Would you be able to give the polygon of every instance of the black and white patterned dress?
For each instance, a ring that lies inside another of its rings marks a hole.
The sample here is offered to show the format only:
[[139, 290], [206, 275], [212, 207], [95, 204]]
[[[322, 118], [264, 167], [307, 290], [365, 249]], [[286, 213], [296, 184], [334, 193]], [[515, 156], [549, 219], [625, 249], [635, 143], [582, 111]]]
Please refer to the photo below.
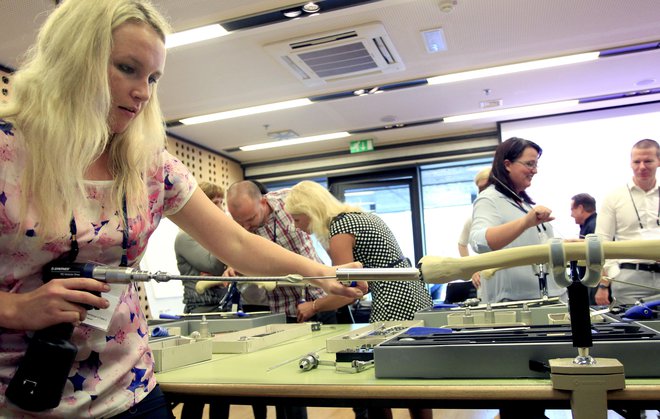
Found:
[[[330, 237], [339, 234], [352, 234], [355, 239], [355, 246], [353, 250], [354, 260], [362, 263], [365, 268], [374, 268], [411, 267], [410, 261], [403, 254], [399, 245], [392, 232], [382, 219], [375, 214], [355, 212], [357, 213], [343, 213], [334, 218], [330, 225]], [[412, 320], [416, 311], [431, 307], [432, 300], [421, 279], [417, 281], [377, 281], [369, 283], [369, 288], [372, 295], [372, 310], [369, 322], [405, 320]]]

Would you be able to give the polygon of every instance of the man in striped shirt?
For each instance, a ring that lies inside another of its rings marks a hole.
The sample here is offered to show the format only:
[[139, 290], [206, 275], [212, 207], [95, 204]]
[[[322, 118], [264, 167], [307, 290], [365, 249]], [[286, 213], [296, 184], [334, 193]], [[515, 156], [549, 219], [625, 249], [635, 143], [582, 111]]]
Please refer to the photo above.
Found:
[[[227, 192], [227, 203], [228, 209], [234, 220], [247, 230], [274, 242], [289, 250], [322, 263], [315, 250], [309, 235], [295, 227], [293, 219], [284, 209], [285, 200], [289, 190], [285, 189], [262, 194], [257, 185], [250, 181], [242, 181], [232, 184]], [[297, 305], [305, 301], [313, 301], [326, 295], [321, 289], [313, 287], [278, 286], [272, 291], [267, 292], [271, 312], [285, 312], [288, 322], [296, 322], [297, 312]], [[336, 311], [318, 313], [310, 320], [316, 320], [327, 324], [336, 323]]]

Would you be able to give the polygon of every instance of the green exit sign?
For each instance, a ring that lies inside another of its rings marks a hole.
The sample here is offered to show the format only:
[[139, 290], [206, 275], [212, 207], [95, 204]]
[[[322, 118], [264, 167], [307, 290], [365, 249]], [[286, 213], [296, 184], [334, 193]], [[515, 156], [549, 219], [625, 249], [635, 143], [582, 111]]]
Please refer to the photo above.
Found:
[[373, 146], [373, 140], [371, 139], [361, 139], [363, 140], [351, 141], [350, 144], [350, 153], [358, 153], [362, 152], [373, 151], [374, 147]]

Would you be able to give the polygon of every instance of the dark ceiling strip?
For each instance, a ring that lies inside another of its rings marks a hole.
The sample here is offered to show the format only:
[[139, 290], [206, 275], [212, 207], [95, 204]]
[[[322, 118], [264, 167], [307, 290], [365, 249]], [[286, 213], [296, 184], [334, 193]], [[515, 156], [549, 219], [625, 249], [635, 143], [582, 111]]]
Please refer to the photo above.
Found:
[[412, 80], [388, 84], [380, 86], [371, 86], [359, 89], [348, 91], [333, 93], [326, 95], [322, 95], [310, 97], [308, 98], [313, 102], [317, 102], [360, 96], [354, 92], [358, 90], [362, 90], [367, 92], [376, 89], [379, 91], [390, 91], [407, 88], [426, 85], [428, 84], [427, 79], [420, 79], [416, 80]]
[[0, 71], [2, 71], [6, 73], [10, 73], [10, 74], [15, 72], [15, 69], [12, 68], [4, 65], [2, 64], [0, 64]]
[[[444, 120], [441, 117], [436, 119], [419, 121], [408, 122], [404, 123], [393, 123], [388, 125], [354, 130], [346, 131], [351, 135], [368, 133], [404, 128], [415, 126], [427, 125], [432, 124], [440, 123]], [[233, 153], [241, 151], [239, 147], [229, 148], [223, 150], [227, 153]]]
[[653, 88], [651, 89], [644, 89], [635, 91], [597, 96], [590, 97], [579, 99], [579, 103], [590, 103], [594, 102], [610, 100], [627, 98], [637, 96], [656, 94], [660, 93], [660, 88]]
[[349, 134], [361, 134], [381, 131], [395, 129], [405, 128], [409, 127], [426, 125], [435, 124], [443, 122], [443, 118], [436, 118], [436, 119], [408, 122], [394, 123], [382, 126], [348, 131]]
[[[499, 138], [499, 132], [491, 131], [481, 133], [422, 140], [407, 142], [404, 144], [393, 144], [377, 146], [376, 150], [381, 151], [429, 145], [451, 142], [495, 138]], [[242, 166], [246, 169], [273, 165], [274, 164], [280, 164], [295, 163], [312, 159], [332, 158], [345, 156], [351, 154], [347, 149], [340, 151], [318, 154], [311, 156], [295, 157], [276, 160], [270, 160], [266, 162], [248, 163], [243, 163]]]
[[173, 120], [171, 121], [166, 121], [165, 124], [167, 128], [178, 127], [176, 126], [180, 126], [184, 125], [178, 120]]
[[[496, 146], [491, 146], [466, 149], [448, 151], [426, 154], [415, 156], [409, 156], [405, 158], [391, 158], [350, 163], [324, 166], [318, 166], [309, 169], [293, 170], [287, 170], [285, 174], [288, 176], [304, 175], [310, 173], [324, 171], [338, 170], [356, 168], [363, 168], [367, 169], [370, 166], [392, 163], [404, 163], [408, 161], [423, 160], [455, 156], [457, 157], [469, 154], [482, 153], [494, 153]], [[275, 174], [268, 174], [252, 176], [248, 177], [255, 180], [268, 178], [274, 176], [279, 176], [279, 173]], [[244, 170], [247, 168], [244, 165]]]
[[[242, 30], [293, 20], [294, 18], [285, 16], [285, 12], [300, 10], [300, 14], [294, 17], [298, 19], [313, 15], [303, 11], [302, 8], [305, 2], [290, 6], [253, 15], [219, 22], [224, 29], [228, 31], [233, 31]], [[319, 0], [313, 2], [320, 6], [320, 11], [317, 13], [322, 13], [374, 2], [380, 0]]]
[[660, 41], [653, 41], [653, 42], [614, 48], [601, 51], [599, 55], [599, 58], [640, 52], [658, 49], [660, 48]]

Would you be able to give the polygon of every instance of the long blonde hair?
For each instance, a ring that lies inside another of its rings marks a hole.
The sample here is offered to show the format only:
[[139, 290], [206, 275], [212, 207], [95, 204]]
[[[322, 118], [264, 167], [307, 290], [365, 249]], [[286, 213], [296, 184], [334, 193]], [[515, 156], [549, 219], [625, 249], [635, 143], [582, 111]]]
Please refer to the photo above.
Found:
[[[85, 199], [84, 178], [86, 169], [108, 148], [110, 172], [113, 177], [113, 204], [123, 216], [122, 199], [126, 196], [128, 213], [145, 216], [148, 204], [144, 179], [149, 163], [165, 145], [165, 131], [155, 85], [151, 97], [141, 113], [129, 126], [125, 132], [111, 136], [108, 125], [108, 118], [111, 106], [108, 72], [114, 30], [127, 21], [142, 22], [153, 28], [164, 41], [169, 29], [168, 23], [147, 0], [65, 0], [49, 17], [43, 25], [33, 46], [28, 52], [25, 64], [13, 75], [11, 101], [0, 108], [0, 117], [12, 123], [20, 134], [27, 157], [22, 179], [21, 214], [27, 214], [28, 203], [34, 204], [38, 221], [37, 230], [43, 238], [58, 236], [69, 223], [63, 222], [63, 214], [71, 214], [81, 201]], [[19, 233], [25, 228], [25, 217], [21, 222]]]
[[349, 212], [363, 212], [361, 208], [340, 202], [329, 191], [319, 184], [311, 181], [302, 181], [294, 186], [289, 193], [286, 199], [285, 206], [285, 211], [290, 214], [304, 214], [310, 218], [310, 230], [324, 247], [328, 247], [330, 233], [329, 230], [330, 224], [333, 218], [342, 213]]

